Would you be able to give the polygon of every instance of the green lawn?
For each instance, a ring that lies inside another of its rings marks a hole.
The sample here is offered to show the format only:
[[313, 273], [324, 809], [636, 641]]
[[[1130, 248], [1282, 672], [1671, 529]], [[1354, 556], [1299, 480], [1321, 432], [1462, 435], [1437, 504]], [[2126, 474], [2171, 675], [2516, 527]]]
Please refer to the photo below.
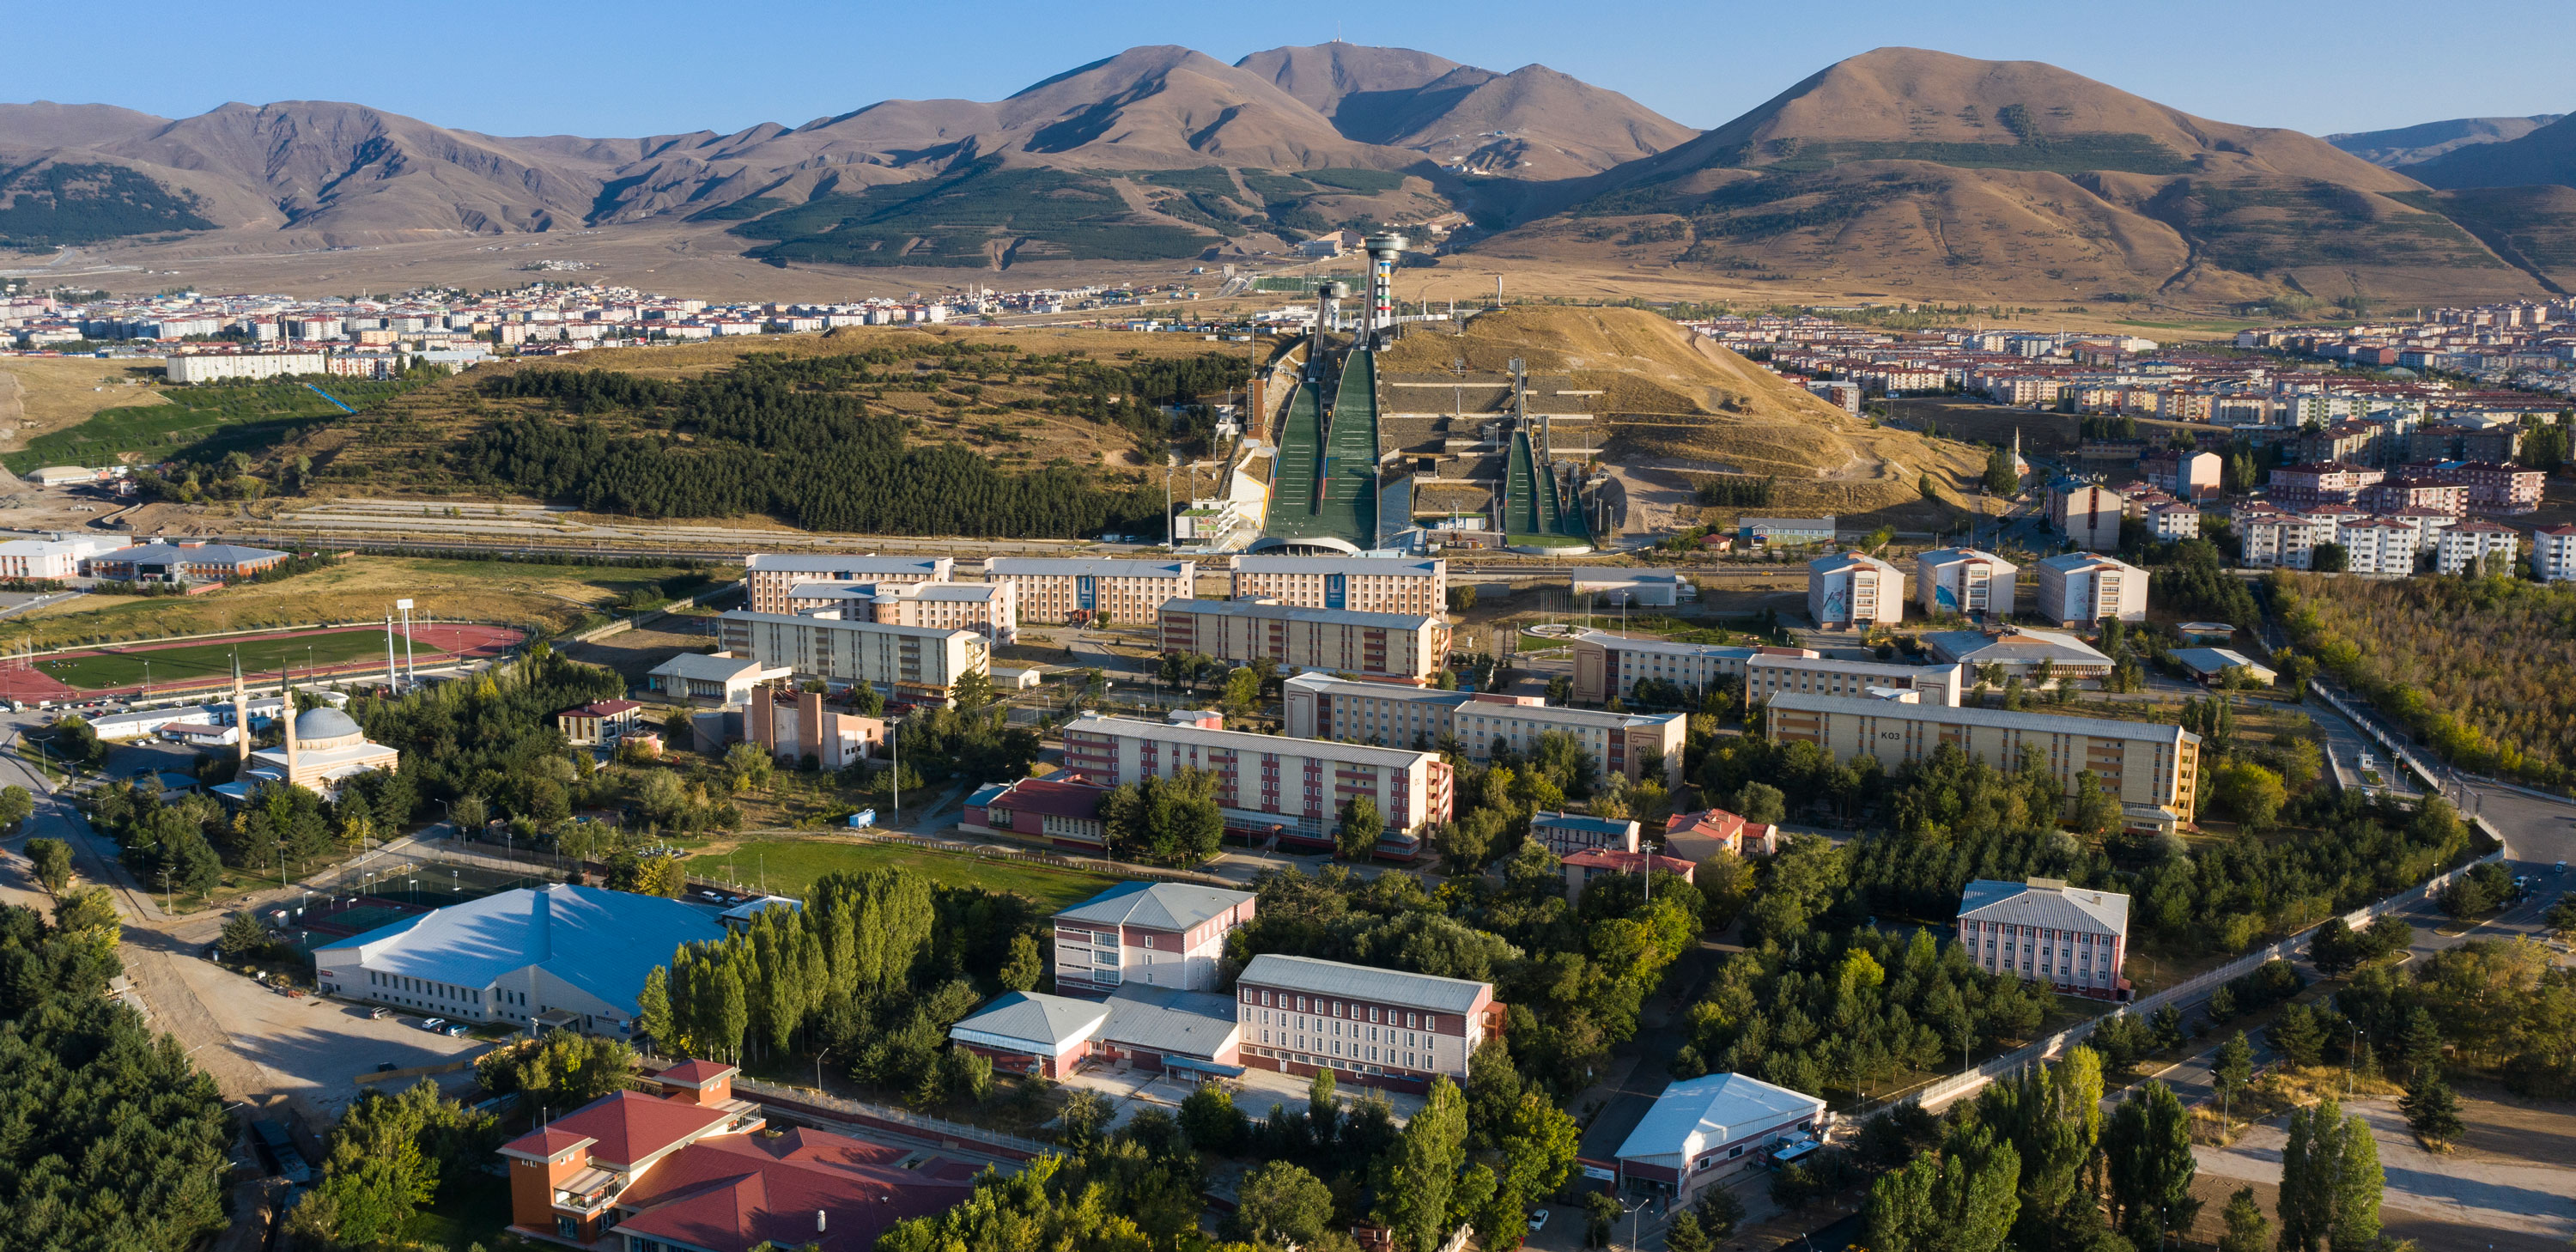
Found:
[[825, 839], [755, 839], [742, 842], [729, 854], [702, 853], [689, 859], [689, 868], [698, 877], [723, 880], [727, 875], [752, 886], [764, 882], [771, 893], [802, 897], [817, 878], [833, 872], [896, 867], [918, 870], [935, 884], [1014, 892], [1033, 898], [1051, 912], [1085, 900], [1121, 881], [1104, 875], [895, 845]]
[[[150, 680], [156, 683], [229, 674], [236, 654], [247, 675], [274, 674], [283, 668], [384, 658], [385, 639], [380, 630], [357, 630], [287, 639], [259, 639], [112, 652], [37, 662], [37, 670], [70, 686], [87, 689], [135, 684], [145, 680], [148, 660]], [[445, 655], [414, 642], [411, 653], [414, 661]]]
[[506, 1180], [476, 1171], [442, 1182], [437, 1199], [412, 1217], [403, 1230], [404, 1242], [414, 1246], [434, 1245], [461, 1252], [472, 1246], [492, 1247], [502, 1238], [511, 1216], [511, 1194]]

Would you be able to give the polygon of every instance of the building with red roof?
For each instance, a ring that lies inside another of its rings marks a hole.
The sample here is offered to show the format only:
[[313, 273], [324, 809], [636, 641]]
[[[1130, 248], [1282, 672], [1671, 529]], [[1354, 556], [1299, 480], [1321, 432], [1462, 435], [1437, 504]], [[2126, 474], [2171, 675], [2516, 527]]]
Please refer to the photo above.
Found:
[[1562, 858], [1561, 865], [1566, 878], [1569, 897], [1578, 897], [1590, 880], [1603, 876], [1641, 873], [1650, 866], [1652, 870], [1678, 875], [1686, 881], [1694, 880], [1695, 863], [1676, 857], [1643, 852], [1622, 851], [1608, 848], [1596, 848], [1577, 852]]
[[510, 1166], [513, 1232], [569, 1246], [632, 1252], [746, 1252], [765, 1243], [833, 1252], [865, 1252], [893, 1222], [943, 1211], [969, 1195], [975, 1170], [971, 1164], [825, 1132], [797, 1129], [770, 1137], [761, 1108], [731, 1094], [736, 1067], [689, 1060], [652, 1078], [657, 1092], [623, 1091], [604, 1097], [500, 1148]]

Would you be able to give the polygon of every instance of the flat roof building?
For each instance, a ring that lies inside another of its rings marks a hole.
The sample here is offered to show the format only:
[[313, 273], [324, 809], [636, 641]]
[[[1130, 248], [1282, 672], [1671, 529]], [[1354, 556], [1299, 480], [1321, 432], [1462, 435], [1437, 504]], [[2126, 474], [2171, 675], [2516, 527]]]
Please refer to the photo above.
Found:
[[719, 616], [720, 639], [728, 652], [756, 661], [765, 669], [787, 668], [792, 675], [842, 686], [865, 683], [894, 700], [941, 703], [951, 700], [956, 682], [968, 673], [989, 674], [990, 644], [983, 636], [961, 629], [904, 626], [798, 615], [734, 610]]
[[1020, 615], [1013, 583], [916, 582], [891, 584], [807, 582], [792, 585], [786, 592], [789, 613], [930, 628], [972, 630], [999, 644], [1015, 643]]
[[1684, 580], [1676, 569], [1624, 569], [1613, 567], [1578, 567], [1571, 577], [1570, 592], [1578, 599], [1589, 598], [1594, 604], [1611, 606], [1624, 605], [1671, 608], [1678, 604]]
[[1961, 681], [1973, 687], [1977, 671], [1989, 664], [1999, 665], [2006, 676], [2034, 680], [2039, 666], [2045, 661], [2050, 666], [2051, 681], [2107, 677], [2113, 665], [2110, 658], [2072, 634], [2054, 631], [2007, 627], [1993, 630], [1934, 632], [1922, 639], [1936, 659], [1966, 667]]
[[931, 558], [854, 554], [754, 553], [745, 560], [746, 608], [751, 612], [776, 614], [791, 613], [789, 590], [801, 583], [875, 584], [896, 585], [919, 582], [952, 582], [954, 559], [945, 557]]
[[1010, 833], [1044, 840], [1059, 848], [1094, 853], [1106, 850], [1106, 830], [1098, 809], [1106, 790], [1076, 781], [1021, 779], [1009, 783], [989, 784], [969, 794], [959, 829], [972, 833]]
[[1029, 558], [989, 557], [982, 564], [987, 582], [1012, 585], [1022, 620], [1052, 624], [1088, 623], [1105, 619], [1115, 622], [1138, 623], [1152, 620], [1165, 601], [1195, 597], [1197, 568], [1193, 563], [1081, 558]]
[[1452, 820], [1455, 786], [1449, 766], [1438, 753], [1313, 740], [1108, 716], [1086, 710], [1063, 728], [1065, 767], [1110, 788], [1195, 767], [1215, 775], [1216, 798], [1229, 830], [1256, 841], [1275, 839], [1294, 847], [1329, 851], [1349, 801], [1362, 795], [1373, 800], [1386, 827], [1380, 853], [1408, 858], [1417, 852], [1424, 825]]
[[1243, 1064], [1305, 1077], [1329, 1068], [1342, 1080], [1420, 1092], [1438, 1075], [1463, 1084], [1470, 1056], [1485, 1039], [1502, 1033], [1505, 1007], [1493, 1000], [1493, 984], [1295, 956], [1264, 954], [1255, 956], [1236, 981], [1236, 1012], [1243, 1025]]
[[176, 543], [154, 542], [90, 555], [85, 562], [90, 575], [117, 580], [171, 582], [229, 581], [260, 572], [288, 560], [288, 552], [231, 544], [184, 541]]
[[706, 700], [725, 705], [746, 703], [753, 688], [764, 682], [789, 676], [793, 672], [787, 667], [767, 667], [748, 657], [737, 657], [728, 652], [678, 654], [647, 672], [647, 689], [680, 700]]
[[1890, 563], [1862, 553], [1838, 553], [1817, 558], [1808, 564], [1808, 612], [1818, 627], [1865, 629], [1873, 625], [1898, 623], [1903, 619], [1903, 573]]
[[2073, 887], [2059, 879], [2033, 878], [2023, 882], [1976, 879], [1964, 888], [1957, 918], [1957, 936], [1974, 965], [1991, 973], [2012, 973], [2024, 979], [2048, 983], [2058, 991], [2109, 999], [2127, 999], [2130, 983], [2122, 976], [2131, 899], [2125, 894]]
[[2171, 656], [2194, 680], [2207, 684], [2217, 681], [2230, 669], [2240, 669], [2249, 677], [2263, 686], [2272, 686], [2277, 679], [2277, 672], [2267, 665], [2249, 658], [2231, 649], [2202, 647], [2175, 650]]
[[576, 1013], [583, 1030], [615, 1037], [630, 1033], [639, 1014], [637, 1000], [649, 971], [667, 963], [681, 944], [721, 939], [723, 927], [707, 912], [676, 900], [599, 888], [561, 885], [515, 889], [425, 913], [314, 950], [317, 986], [326, 994], [461, 1020], [524, 1024], [541, 1013]]
[[1387, 746], [1433, 748], [1453, 740], [1472, 761], [1492, 761], [1498, 744], [1517, 756], [1532, 752], [1540, 735], [1556, 731], [1570, 735], [1607, 771], [1638, 780], [1651, 760], [1661, 757], [1658, 779], [1668, 790], [1679, 787], [1688, 727], [1686, 714], [1633, 714], [1549, 706], [1538, 697], [1444, 691], [1310, 674], [1288, 679], [1282, 686], [1284, 730], [1292, 738], [1348, 740]]
[[2086, 626], [2114, 616], [2124, 622], [2143, 622], [2148, 604], [2148, 576], [2145, 571], [2113, 558], [2080, 551], [2044, 559], [2037, 563], [2037, 613], [2042, 619], [2068, 627]]
[[1312, 670], [1349, 673], [1419, 684], [1431, 682], [1446, 664], [1450, 647], [1450, 629], [1443, 617], [1311, 608], [1265, 601], [1173, 599], [1159, 609], [1160, 647], [1164, 653], [1197, 653], [1241, 664], [1267, 658], [1289, 671]]
[[1843, 764], [1866, 753], [1890, 769], [1931, 756], [1939, 747], [1952, 746], [1999, 769], [2017, 769], [2025, 748], [2038, 749], [2072, 804], [2078, 773], [2091, 772], [2105, 792], [2121, 802], [2129, 828], [2167, 832], [2193, 819], [2200, 737], [2175, 726], [2102, 718], [2065, 716], [1839, 697], [1784, 694], [1772, 697], [1764, 723], [1766, 736], [1774, 742], [1812, 742]]
[[1873, 688], [1890, 688], [1919, 692], [1924, 702], [1959, 705], [1964, 681], [1963, 667], [1957, 664], [1911, 665], [1830, 657], [1758, 654], [1745, 660], [1747, 707], [1758, 706], [1777, 692], [1861, 696]]
[[1631, 853], [1638, 851], [1641, 826], [1638, 821], [1540, 810], [1531, 816], [1528, 838], [1560, 858], [1579, 852], [1605, 849]]
[[1304, 607], [1436, 617], [1446, 611], [1447, 577], [1445, 560], [1380, 557], [1238, 556], [1230, 558], [1231, 584], [1229, 595], [1234, 598], [1266, 598]]
[[1970, 548], [1948, 548], [1924, 552], [1916, 558], [1915, 589], [1918, 604], [1928, 616], [1956, 615], [1975, 620], [2008, 617], [2015, 611], [2019, 566], [1993, 554]]
[[[1572, 636], [1574, 701], [1599, 705], [1615, 695], [1624, 700], [1632, 696], [1637, 682], [1653, 680], [1672, 684], [1693, 700], [1713, 688], [1733, 689], [1744, 679], [1746, 662], [1763, 649], [1741, 646], [1686, 643], [1654, 638], [1635, 638], [1598, 630], [1579, 630]], [[1794, 649], [1794, 655], [1814, 655], [1802, 649]]]
[[1226, 997], [1127, 986], [1102, 1000], [1025, 992], [1007, 993], [950, 1028], [953, 1043], [993, 1060], [996, 1068], [1061, 1080], [1094, 1060], [1155, 1071], [1221, 1076], [1241, 1075], [1241, 1027]]

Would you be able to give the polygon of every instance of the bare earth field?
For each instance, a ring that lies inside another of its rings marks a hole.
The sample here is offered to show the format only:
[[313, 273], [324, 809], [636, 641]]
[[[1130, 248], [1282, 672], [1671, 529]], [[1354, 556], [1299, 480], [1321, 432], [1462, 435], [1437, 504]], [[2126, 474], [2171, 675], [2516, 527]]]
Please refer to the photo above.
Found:
[[79, 422], [109, 408], [168, 404], [168, 400], [146, 383], [146, 375], [153, 372], [149, 362], [99, 360], [95, 358], [61, 358], [0, 356], [0, 451], [16, 450], [33, 437]]

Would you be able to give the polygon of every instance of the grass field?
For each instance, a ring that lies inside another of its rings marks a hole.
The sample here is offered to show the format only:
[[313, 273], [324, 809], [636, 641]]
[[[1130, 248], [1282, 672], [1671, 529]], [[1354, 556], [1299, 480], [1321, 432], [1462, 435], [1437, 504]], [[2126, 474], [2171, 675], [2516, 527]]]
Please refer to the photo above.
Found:
[[[359, 630], [297, 639], [258, 639], [75, 657], [37, 663], [37, 670], [67, 685], [87, 689], [130, 685], [148, 680], [157, 683], [230, 673], [237, 658], [245, 674], [275, 673], [280, 670], [384, 657], [385, 638], [379, 631]], [[424, 650], [433, 657], [445, 654], [412, 645], [411, 660], [422, 660]]]
[[713, 846], [688, 859], [689, 872], [701, 878], [732, 879], [779, 894], [802, 897], [816, 879], [826, 874], [878, 868], [916, 869], [937, 885], [984, 888], [1028, 895], [1051, 913], [1088, 898], [1120, 881], [1104, 875], [894, 845], [825, 839], [753, 839]]
[[[300, 382], [275, 381], [171, 388], [161, 391], [162, 404], [106, 408], [83, 420], [34, 435], [20, 450], [0, 455], [0, 464], [17, 473], [52, 464], [112, 465], [128, 453], [144, 453], [148, 461], [184, 451], [200, 455], [266, 446], [330, 417], [341, 416], [341, 410]], [[413, 383], [337, 379], [324, 387], [346, 405], [362, 410], [418, 385]]]
[[[273, 582], [248, 584], [190, 597], [81, 597], [45, 606], [0, 623], [0, 645], [58, 647], [325, 622], [378, 622], [398, 597], [416, 600], [415, 620], [535, 623], [560, 632], [601, 620], [606, 609], [637, 590], [686, 595], [698, 589], [702, 572], [676, 567], [633, 568], [361, 555], [322, 570]], [[737, 576], [732, 570], [705, 571], [721, 581]], [[162, 676], [156, 655], [154, 678]]]
[[0, 432], [0, 450], [12, 451], [25, 447], [28, 441], [86, 420], [106, 410], [131, 406], [167, 406], [168, 399], [144, 383], [143, 373], [159, 374], [151, 362], [140, 366], [131, 361], [73, 357], [54, 358], [14, 357], [0, 360], [0, 425], [16, 428]]

